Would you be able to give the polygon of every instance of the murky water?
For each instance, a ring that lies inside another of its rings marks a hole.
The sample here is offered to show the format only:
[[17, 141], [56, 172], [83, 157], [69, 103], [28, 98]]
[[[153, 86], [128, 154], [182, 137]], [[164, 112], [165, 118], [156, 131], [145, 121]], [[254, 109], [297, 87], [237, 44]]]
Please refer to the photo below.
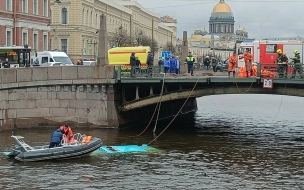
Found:
[[[86, 158], [71, 160], [51, 162], [23, 163], [9, 161], [4, 156], [0, 156], [0, 189], [84, 189], [88, 190], [95, 189], [176, 189], [273, 189], [304, 189], [304, 119], [303, 114], [304, 98], [268, 95], [222, 95], [205, 97], [198, 99], [198, 111], [195, 120], [173, 125], [156, 141], [151, 145], [164, 151], [159, 153], [146, 154], [106, 156], [96, 155]], [[141, 132], [143, 128], [139, 129], [132, 128], [117, 130], [80, 130], [86, 134], [93, 134], [102, 138], [105, 145], [128, 144], [140, 144], [149, 142], [153, 139], [152, 127], [141, 137], [130, 137]], [[53, 129], [48, 129], [13, 130], [14, 134], [23, 135], [30, 144], [42, 144], [48, 140]], [[0, 152], [15, 143], [10, 137], [12, 131], [2, 132], [0, 136]], [[158, 132], [166, 126], [160, 126]]]

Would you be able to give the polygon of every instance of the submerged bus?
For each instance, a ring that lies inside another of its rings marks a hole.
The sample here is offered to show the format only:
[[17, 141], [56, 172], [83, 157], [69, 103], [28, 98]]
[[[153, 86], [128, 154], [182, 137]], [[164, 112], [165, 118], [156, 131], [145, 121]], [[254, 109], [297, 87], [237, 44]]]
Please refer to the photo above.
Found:
[[9, 62], [11, 66], [12, 67], [19, 67], [24, 66], [26, 63], [30, 64], [30, 56], [31, 48], [26, 46], [7, 46], [3, 47], [0, 47], [0, 63], [4, 62], [7, 57]]

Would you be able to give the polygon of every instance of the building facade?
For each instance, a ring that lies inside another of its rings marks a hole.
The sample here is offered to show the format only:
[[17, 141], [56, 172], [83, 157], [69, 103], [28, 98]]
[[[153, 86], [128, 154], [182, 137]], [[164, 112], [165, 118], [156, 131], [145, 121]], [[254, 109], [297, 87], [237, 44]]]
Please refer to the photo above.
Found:
[[[71, 59], [74, 61], [80, 57], [85, 58], [96, 58], [98, 50], [98, 34], [100, 22], [100, 15], [105, 13], [107, 20], [107, 28], [108, 36], [110, 37], [120, 32], [126, 33], [132, 41], [143, 35], [155, 40], [158, 44], [159, 48], [168, 41], [175, 41], [176, 33], [167, 26], [159, 22], [159, 16], [143, 7], [135, 1], [105, 0], [61, 0], [61, 4], [51, 2], [51, 32], [50, 30], [51, 41], [50, 39], [51, 49], [58, 49], [67, 52]], [[109, 42], [108, 47], [110, 48], [114, 45]], [[137, 45], [135, 41], [133, 45]]]
[[245, 29], [240, 27], [235, 31], [235, 22], [232, 10], [228, 4], [226, 4], [224, 0], [220, 0], [214, 7], [211, 13], [211, 16], [209, 22], [209, 33], [206, 29], [202, 30], [199, 28], [196, 29], [188, 40], [188, 45], [189, 51], [198, 56], [202, 56], [206, 54], [206, 48], [210, 49], [212, 53], [217, 53], [221, 55], [221, 57], [226, 57], [234, 50], [235, 44], [237, 40], [241, 40], [248, 39], [248, 33]]
[[50, 0], [2, 0], [0, 8], [0, 46], [22, 46], [27, 45], [32, 48], [33, 51], [41, 51], [49, 49], [50, 14], [49, 10], [50, 6]]
[[234, 32], [234, 23], [235, 23], [232, 11], [228, 4], [226, 4], [224, 0], [220, 0], [220, 1], [213, 9], [209, 22], [209, 32], [212, 33], [216, 34], [220, 33], [229, 34], [233, 34]]

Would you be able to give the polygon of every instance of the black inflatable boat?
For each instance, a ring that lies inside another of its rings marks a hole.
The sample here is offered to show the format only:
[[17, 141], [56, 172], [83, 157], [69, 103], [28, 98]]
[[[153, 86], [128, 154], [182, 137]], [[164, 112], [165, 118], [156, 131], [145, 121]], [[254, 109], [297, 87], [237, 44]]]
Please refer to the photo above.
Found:
[[13, 158], [19, 161], [27, 162], [38, 161], [49, 160], [64, 159], [68, 159], [81, 157], [88, 156], [93, 152], [101, 147], [102, 143], [101, 139], [96, 137], [86, 138], [91, 136], [82, 135], [78, 133], [73, 136], [74, 142], [67, 143], [64, 139], [59, 147], [49, 148], [49, 145], [41, 146], [35, 146], [33, 147], [24, 142], [24, 137], [20, 136], [10, 136], [17, 141], [18, 144], [9, 152], [5, 153], [8, 157]]

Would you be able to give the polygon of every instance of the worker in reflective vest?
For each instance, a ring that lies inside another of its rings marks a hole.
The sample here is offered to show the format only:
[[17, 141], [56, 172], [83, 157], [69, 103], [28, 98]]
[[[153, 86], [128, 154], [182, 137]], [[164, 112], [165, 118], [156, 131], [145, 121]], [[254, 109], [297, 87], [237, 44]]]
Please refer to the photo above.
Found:
[[191, 76], [193, 76], [193, 65], [195, 61], [195, 59], [192, 55], [190, 51], [189, 54], [186, 58], [186, 61], [185, 59], [187, 66], [188, 64], [188, 73], [191, 73]]

